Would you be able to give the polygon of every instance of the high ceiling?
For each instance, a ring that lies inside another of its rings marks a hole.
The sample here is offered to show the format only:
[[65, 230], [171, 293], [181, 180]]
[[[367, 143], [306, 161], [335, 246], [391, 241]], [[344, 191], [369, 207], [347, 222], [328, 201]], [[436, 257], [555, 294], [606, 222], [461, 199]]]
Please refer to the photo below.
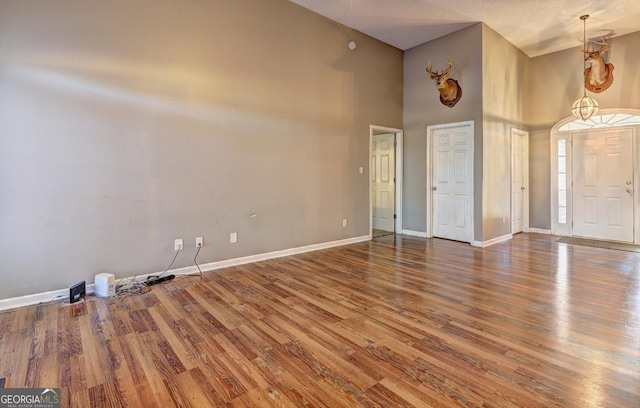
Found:
[[290, 0], [297, 4], [400, 49], [405, 50], [456, 31], [478, 22], [483, 22], [531, 57], [579, 46], [582, 40], [583, 22], [578, 18], [585, 13], [591, 15], [587, 22], [587, 34], [588, 38], [613, 37], [640, 31], [640, 0], [408, 0]]

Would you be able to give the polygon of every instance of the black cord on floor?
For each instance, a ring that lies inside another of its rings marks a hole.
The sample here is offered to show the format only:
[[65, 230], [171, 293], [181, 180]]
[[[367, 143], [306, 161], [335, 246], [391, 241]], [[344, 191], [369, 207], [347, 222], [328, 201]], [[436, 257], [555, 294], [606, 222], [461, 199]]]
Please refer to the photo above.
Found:
[[176, 259], [178, 255], [182, 250], [183, 249], [178, 249], [180, 250], [176, 251], [175, 255], [168, 267], [160, 274], [158, 275], [151, 275], [147, 277], [147, 280], [153, 280], [161, 278], [167, 271], [169, 271]]
[[194, 263], [197, 267], [199, 272], [200, 277], [202, 277], [202, 273], [201, 269], [198, 264], [197, 262], [197, 258], [199, 253], [201, 249], [201, 247], [198, 247], [197, 251], [194, 257]]

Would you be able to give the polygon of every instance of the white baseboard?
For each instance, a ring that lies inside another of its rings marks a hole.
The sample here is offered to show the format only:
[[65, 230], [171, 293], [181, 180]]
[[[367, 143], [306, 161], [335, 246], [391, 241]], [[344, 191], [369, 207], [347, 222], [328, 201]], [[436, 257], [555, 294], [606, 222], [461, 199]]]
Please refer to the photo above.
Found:
[[499, 237], [494, 238], [486, 241], [473, 241], [471, 244], [472, 246], [484, 248], [489, 246], [492, 245], [510, 240], [514, 236], [511, 234], [506, 234], [506, 235]]
[[[69, 288], [28, 295], [5, 299], [0, 299], [0, 311], [49, 302], [56, 300], [60, 300], [69, 299]], [[86, 284], [86, 294], [91, 294], [95, 292], [95, 284]]]
[[[211, 271], [217, 269], [250, 263], [309, 252], [371, 240], [371, 235], [357, 237], [316, 244], [300, 247], [231, 259], [200, 265], [202, 271]], [[0, 299], [0, 311], [49, 302], [56, 300], [63, 300], [69, 298], [69, 288], [28, 295], [5, 299]], [[198, 272], [197, 266], [190, 266], [167, 271], [168, 274], [179, 275], [190, 275]], [[139, 282], [152, 275], [156, 275], [162, 272], [157, 272], [148, 274], [134, 276]], [[86, 284], [86, 293], [91, 294], [95, 292], [95, 284]], [[118, 281], [130, 279], [134, 277], [128, 277], [126, 278], [119, 278]]]
[[551, 234], [551, 230], [547, 229], [531, 228], [529, 228], [529, 232], [534, 233], [545, 234], [549, 235]]
[[401, 233], [404, 235], [414, 236], [417, 237], [424, 238], [428, 238], [428, 236], [426, 232], [415, 231], [411, 230], [403, 229]]
[[[325, 249], [352, 244], [365, 241], [371, 240], [370, 234], [365, 236], [357, 237], [342, 240], [334, 241], [283, 250], [260, 254], [226, 260], [200, 265], [203, 271], [209, 271], [234, 266], [272, 259]], [[194, 273], [195, 266], [187, 268], [181, 268], [189, 270], [178, 274], [191, 274]], [[177, 274], [176, 272], [171, 272]]]

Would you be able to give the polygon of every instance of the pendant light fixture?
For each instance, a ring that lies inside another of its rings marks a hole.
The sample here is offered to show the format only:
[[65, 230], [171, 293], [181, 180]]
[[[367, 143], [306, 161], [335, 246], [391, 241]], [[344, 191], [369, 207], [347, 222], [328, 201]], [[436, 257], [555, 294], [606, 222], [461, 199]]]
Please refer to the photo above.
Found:
[[[583, 80], [583, 96], [575, 101], [571, 109], [574, 116], [585, 121], [598, 112], [599, 106], [597, 102], [592, 98], [586, 95], [586, 85], [584, 77]], [[587, 50], [586, 21], [589, 17], [589, 15], [584, 15], [579, 18], [583, 21], [583, 76], [585, 75], [586, 67], [586, 59], [584, 58], [584, 54]]]

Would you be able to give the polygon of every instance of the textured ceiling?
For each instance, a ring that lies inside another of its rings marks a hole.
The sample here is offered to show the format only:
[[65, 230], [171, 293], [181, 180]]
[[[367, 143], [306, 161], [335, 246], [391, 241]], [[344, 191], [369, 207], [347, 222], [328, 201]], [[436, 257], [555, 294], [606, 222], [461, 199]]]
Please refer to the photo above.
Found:
[[582, 14], [590, 14], [587, 24], [587, 36], [591, 38], [603, 36], [612, 37], [640, 31], [640, 0], [446, 0], [442, 1], [428, 0], [290, 0], [295, 3], [398, 48], [405, 50], [456, 31], [478, 22], [483, 22], [531, 57], [579, 46], [581, 42], [583, 25], [579, 18]]

